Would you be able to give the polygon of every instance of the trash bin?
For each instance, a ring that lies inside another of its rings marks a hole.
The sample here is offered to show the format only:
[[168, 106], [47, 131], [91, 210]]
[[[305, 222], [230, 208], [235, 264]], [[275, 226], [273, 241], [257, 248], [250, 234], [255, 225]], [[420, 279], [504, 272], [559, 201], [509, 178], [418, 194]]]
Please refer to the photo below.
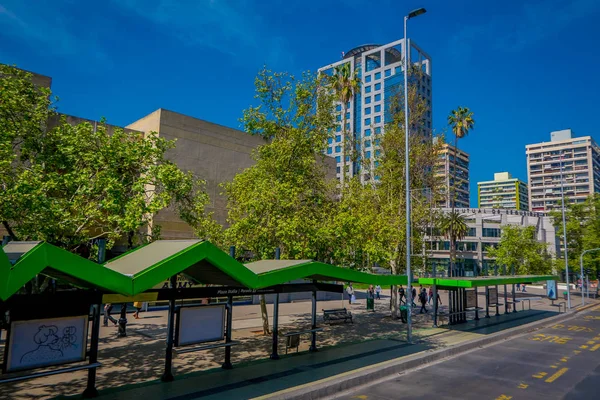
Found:
[[405, 306], [401, 306], [400, 309], [400, 318], [402, 322], [406, 323], [407, 321], [407, 307]]
[[374, 298], [367, 298], [366, 304], [367, 306], [367, 310], [373, 310], [374, 312]]
[[564, 291], [566, 292], [563, 292], [563, 294], [564, 300], [568, 300], [568, 292]]

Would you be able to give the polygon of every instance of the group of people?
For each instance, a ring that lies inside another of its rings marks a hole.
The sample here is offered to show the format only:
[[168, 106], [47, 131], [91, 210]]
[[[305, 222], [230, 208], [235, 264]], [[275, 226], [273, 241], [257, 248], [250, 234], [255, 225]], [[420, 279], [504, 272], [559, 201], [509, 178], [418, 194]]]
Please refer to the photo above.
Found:
[[[434, 293], [432, 288], [427, 289], [420, 285], [417, 296], [417, 288], [413, 286], [411, 299], [412, 307], [418, 307], [414, 300], [417, 299], [421, 305], [420, 313], [427, 313], [428, 311], [426, 307], [427, 304], [431, 305], [432, 301], [435, 303], [434, 297]], [[380, 295], [382, 289], [380, 285], [375, 285], [377, 286], [370, 285], [367, 291], [368, 298], [377, 299], [381, 299]], [[346, 288], [346, 292], [348, 295], [349, 304], [352, 304], [355, 293], [351, 282]], [[400, 304], [406, 304], [406, 295], [404, 287], [401, 284], [398, 289]], [[436, 292], [437, 302], [441, 305], [442, 303], [440, 296]]]
[[526, 292], [526, 284], [524, 283], [520, 284], [522, 283], [517, 283], [516, 286], [516, 291]]
[[[417, 307], [417, 304], [415, 304], [415, 299], [417, 299], [421, 305], [420, 313], [427, 313], [428, 311], [426, 307], [427, 304], [431, 305], [432, 301], [435, 303], [433, 289], [430, 287], [428, 290], [421, 285], [420, 286], [417, 294], [417, 288], [413, 286], [412, 288], [411, 305], [413, 307]], [[404, 287], [400, 284], [398, 291], [399, 299], [401, 304], [406, 304], [406, 295]], [[442, 304], [441, 298], [437, 292], [436, 295], [438, 304]]]
[[[375, 286], [371, 285], [369, 287], [367, 293], [368, 298], [376, 299], [380, 300], [381, 298], [381, 292], [382, 288], [379, 284]], [[346, 293], [348, 294], [348, 298], [349, 304], [353, 304], [352, 303], [355, 299], [355, 294], [354, 289], [352, 283], [349, 283], [348, 287], [346, 289]]]

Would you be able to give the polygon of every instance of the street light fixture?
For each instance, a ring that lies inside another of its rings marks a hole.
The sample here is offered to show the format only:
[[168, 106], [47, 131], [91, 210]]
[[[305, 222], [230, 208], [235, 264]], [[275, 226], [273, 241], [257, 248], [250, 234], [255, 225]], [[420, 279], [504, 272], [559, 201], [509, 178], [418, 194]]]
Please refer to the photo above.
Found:
[[405, 158], [406, 174], [405, 178], [406, 192], [406, 260], [407, 286], [407, 341], [412, 342], [412, 336], [411, 309], [412, 303], [412, 284], [411, 261], [411, 226], [410, 183], [409, 148], [409, 119], [408, 96], [408, 59], [410, 52], [407, 35], [407, 24], [408, 20], [425, 13], [425, 8], [420, 8], [410, 12], [404, 19], [404, 92], [405, 114]]
[[[583, 256], [587, 253], [589, 252], [600, 251], [600, 248], [593, 248], [595, 249], [591, 249], [585, 250], [583, 251], [580, 257], [581, 280], [581, 288], [582, 302], [582, 306], [585, 305], [584, 294], [584, 288], [583, 290], [584, 284], [584, 277], [583, 260]], [[588, 290], [589, 291], [589, 287], [588, 286]], [[589, 293], [588, 291], [588, 295], [589, 295]]]

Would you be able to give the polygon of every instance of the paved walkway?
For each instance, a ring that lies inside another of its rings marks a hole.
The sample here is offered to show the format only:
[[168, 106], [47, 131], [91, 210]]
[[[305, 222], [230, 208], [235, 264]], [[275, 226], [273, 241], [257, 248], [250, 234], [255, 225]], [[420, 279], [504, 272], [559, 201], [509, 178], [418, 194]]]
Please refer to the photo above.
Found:
[[[465, 324], [460, 328], [432, 328], [431, 314], [414, 314], [415, 335], [424, 343], [409, 345], [404, 342], [406, 325], [389, 317], [389, 297], [376, 302], [376, 312], [366, 312], [364, 300], [350, 307], [345, 301], [343, 306], [349, 307], [355, 316], [355, 324], [322, 325], [320, 309], [337, 308], [343, 305], [340, 301], [318, 302], [319, 324], [326, 329], [318, 335], [319, 353], [301, 353], [309, 347], [308, 334], [303, 338], [298, 355], [290, 355], [279, 361], [266, 360], [271, 351], [272, 341], [270, 336], [263, 336], [259, 305], [234, 306], [233, 339], [241, 343], [232, 350], [233, 371], [225, 371], [220, 368], [224, 355], [223, 349], [178, 355], [172, 364], [177, 381], [169, 384], [157, 383], [163, 371], [166, 330], [166, 310], [142, 313], [143, 319], [135, 320], [129, 315], [128, 338], [116, 338], [116, 327], [101, 328], [99, 361], [104, 365], [98, 371], [97, 387], [106, 398], [176, 398], [187, 399], [208, 395], [224, 398], [245, 398], [316, 380], [387, 360], [467, 341], [485, 334], [530, 322], [557, 313], [557, 308], [549, 305], [549, 301], [531, 294], [526, 294], [532, 298], [531, 306], [533, 311], [483, 319], [478, 323]], [[0, 399], [14, 399], [49, 398], [61, 395], [79, 395], [85, 386], [86, 372], [79, 372], [66, 375], [59, 375], [0, 386]], [[280, 334], [310, 327], [310, 302], [280, 304]], [[285, 354], [284, 340], [280, 338], [279, 353]], [[480, 290], [479, 303], [484, 304], [483, 290]], [[442, 292], [442, 301], [447, 303], [447, 296]], [[273, 306], [268, 305], [270, 318]], [[441, 312], [448, 311], [444, 303]]]

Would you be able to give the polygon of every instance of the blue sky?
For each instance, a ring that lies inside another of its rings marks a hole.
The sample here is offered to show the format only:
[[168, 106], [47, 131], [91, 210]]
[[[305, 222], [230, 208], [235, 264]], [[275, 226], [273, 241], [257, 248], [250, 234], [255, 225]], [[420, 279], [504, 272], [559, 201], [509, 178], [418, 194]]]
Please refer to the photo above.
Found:
[[409, 36], [432, 57], [434, 128], [444, 132], [449, 111], [459, 105], [470, 107], [475, 112], [476, 129], [458, 145], [471, 154], [471, 205], [476, 207], [476, 181], [493, 179], [493, 172], [507, 171], [526, 181], [525, 144], [549, 140], [549, 131], [571, 127], [577, 135], [591, 135], [600, 140], [596, 114], [600, 108], [600, 47], [600, 0], [508, 0], [504, 1], [452, 0], [371, 0], [304, 0], [101, 0], [0, 0], [0, 61], [53, 77], [53, 90], [60, 98], [59, 111], [91, 119], [106, 117], [111, 124], [125, 125], [161, 107], [239, 129], [242, 110], [253, 103], [253, 78], [264, 63], [272, 69], [298, 74], [338, 60], [342, 52], [364, 43], [386, 43], [402, 37], [402, 15], [423, 5], [429, 12], [410, 22]]

